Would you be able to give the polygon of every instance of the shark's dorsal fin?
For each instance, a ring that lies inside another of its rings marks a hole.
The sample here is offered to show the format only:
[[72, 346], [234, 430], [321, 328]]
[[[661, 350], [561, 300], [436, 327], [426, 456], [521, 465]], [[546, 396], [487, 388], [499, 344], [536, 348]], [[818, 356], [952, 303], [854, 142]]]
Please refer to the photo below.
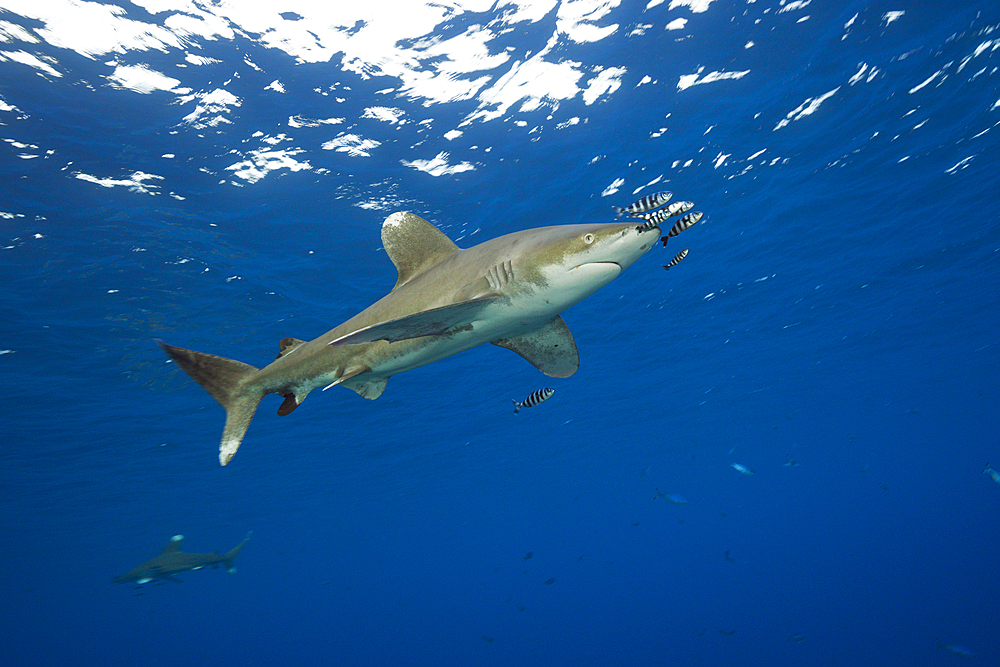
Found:
[[493, 344], [514, 351], [545, 374], [552, 377], [563, 378], [571, 376], [579, 368], [579, 357], [574, 338], [562, 318], [558, 315], [539, 328], [524, 334], [492, 341]]
[[460, 248], [444, 234], [430, 223], [416, 215], [406, 212], [396, 212], [387, 217], [382, 226], [381, 234], [383, 246], [398, 271], [398, 279], [393, 289], [397, 288], [457, 252]]
[[293, 351], [306, 342], [295, 338], [284, 338], [279, 343], [279, 353], [277, 357], [278, 359]]
[[174, 535], [170, 541], [164, 549], [162, 553], [165, 554], [172, 553], [176, 553], [180, 551], [180, 544], [184, 537], [183, 535]]

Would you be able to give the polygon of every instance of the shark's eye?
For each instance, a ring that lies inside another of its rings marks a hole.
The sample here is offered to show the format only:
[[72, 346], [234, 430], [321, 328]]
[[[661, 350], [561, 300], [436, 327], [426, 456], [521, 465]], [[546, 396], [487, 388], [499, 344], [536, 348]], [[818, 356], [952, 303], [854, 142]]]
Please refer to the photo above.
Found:
[[583, 240], [586, 245], [590, 245], [594, 242], [595, 238], [594, 234], [590, 233], [588, 233], [583, 236]]

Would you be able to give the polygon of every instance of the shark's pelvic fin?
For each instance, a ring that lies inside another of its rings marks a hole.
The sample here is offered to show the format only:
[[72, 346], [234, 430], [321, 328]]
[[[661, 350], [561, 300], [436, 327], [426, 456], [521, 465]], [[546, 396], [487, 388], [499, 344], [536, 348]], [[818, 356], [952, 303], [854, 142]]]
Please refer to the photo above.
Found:
[[420, 217], [408, 212], [396, 212], [387, 217], [383, 224], [381, 233], [383, 245], [389, 257], [398, 270], [398, 279], [393, 290], [459, 251], [458, 246], [433, 225]]
[[348, 379], [342, 382], [342, 385], [354, 391], [360, 396], [369, 400], [376, 400], [383, 392], [387, 383], [387, 378], [381, 378], [369, 377], [363, 380], [356, 380]]
[[473, 327], [471, 323], [481, 311], [503, 298], [493, 294], [429, 310], [363, 328], [330, 342], [330, 346], [365, 343], [381, 340], [392, 342], [425, 336], [439, 336]]
[[580, 361], [574, 338], [561, 316], [557, 316], [537, 329], [522, 335], [495, 340], [493, 344], [510, 350], [518, 354], [542, 372], [550, 377], [565, 378], [574, 374], [578, 368]]
[[248, 380], [259, 370], [248, 364], [226, 358], [171, 346], [161, 341], [157, 341], [163, 349], [178, 366], [205, 388], [216, 401], [225, 408], [227, 415], [221, 442], [219, 458], [221, 466], [227, 465], [237, 451], [264, 392], [249, 385]]

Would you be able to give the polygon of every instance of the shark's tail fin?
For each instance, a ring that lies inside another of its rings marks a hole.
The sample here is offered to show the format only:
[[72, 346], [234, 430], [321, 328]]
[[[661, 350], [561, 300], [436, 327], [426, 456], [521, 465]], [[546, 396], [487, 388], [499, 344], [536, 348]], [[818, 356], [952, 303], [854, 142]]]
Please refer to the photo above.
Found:
[[227, 465], [238, 449], [260, 401], [266, 393], [247, 382], [259, 369], [242, 362], [172, 346], [160, 341], [156, 341], [178, 366], [205, 388], [216, 401], [225, 408], [227, 416], [220, 446], [219, 460], [221, 465]]
[[233, 562], [236, 556], [250, 538], [253, 532], [251, 529], [246, 535], [244, 539], [234, 548], [223, 556], [223, 560], [229, 574], [234, 574], [237, 572]]

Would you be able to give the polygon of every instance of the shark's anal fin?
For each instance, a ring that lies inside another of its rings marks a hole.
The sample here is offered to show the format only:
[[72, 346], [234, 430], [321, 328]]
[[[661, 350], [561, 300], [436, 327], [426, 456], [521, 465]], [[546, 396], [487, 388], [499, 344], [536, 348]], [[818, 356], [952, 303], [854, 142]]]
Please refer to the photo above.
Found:
[[408, 212], [396, 212], [387, 217], [383, 224], [381, 232], [383, 247], [398, 270], [398, 280], [393, 290], [459, 251], [458, 246], [433, 225], [420, 217]]
[[558, 315], [545, 324], [526, 334], [495, 340], [492, 344], [514, 351], [549, 377], [565, 378], [575, 373], [579, 366], [579, 357], [574, 338], [562, 318]]
[[441, 336], [470, 328], [472, 323], [483, 310], [503, 298], [496, 295], [488, 295], [450, 305], [428, 310], [363, 328], [330, 342], [329, 346], [366, 343], [381, 340], [395, 342], [425, 336]]

